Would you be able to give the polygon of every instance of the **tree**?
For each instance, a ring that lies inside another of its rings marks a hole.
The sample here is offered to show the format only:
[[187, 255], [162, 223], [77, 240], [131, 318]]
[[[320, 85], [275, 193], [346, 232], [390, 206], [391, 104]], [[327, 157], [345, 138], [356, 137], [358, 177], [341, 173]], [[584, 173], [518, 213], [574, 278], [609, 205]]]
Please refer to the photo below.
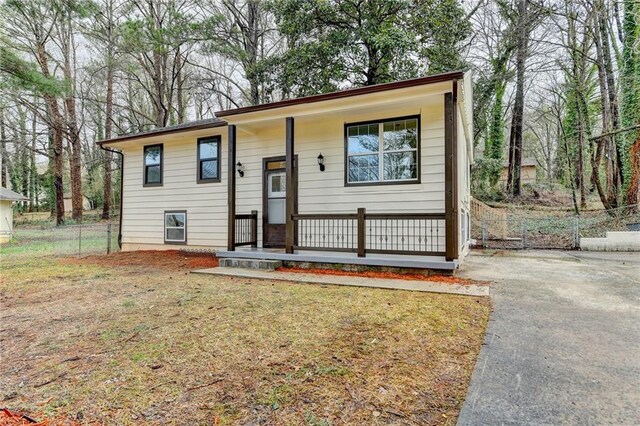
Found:
[[425, 72], [438, 72], [462, 66], [460, 53], [462, 41], [469, 35], [470, 23], [457, 0], [438, 1], [426, 0], [373, 0], [365, 2], [359, 0], [325, 1], [285, 0], [272, 3], [279, 30], [286, 38], [286, 51], [266, 64], [267, 76], [282, 93], [283, 97], [305, 95], [336, 90], [346, 82], [351, 86], [370, 85], [409, 78]]
[[[104, 94], [104, 133], [98, 132], [100, 139], [111, 139], [113, 135], [114, 119], [114, 89], [117, 60], [120, 55], [118, 48], [120, 41], [120, 36], [117, 30], [118, 24], [118, 11], [122, 7], [119, 0], [104, 0], [100, 8], [94, 12], [92, 25], [85, 28], [85, 33], [93, 42], [98, 51], [104, 53], [105, 87]], [[104, 181], [102, 199], [102, 219], [106, 220], [110, 219], [112, 192], [112, 166], [113, 160], [111, 151], [105, 151], [103, 155]], [[98, 124], [98, 128], [103, 124]]]
[[242, 76], [248, 84], [248, 91], [238, 82], [236, 73], [225, 73], [208, 67], [207, 72], [212, 73], [215, 78], [220, 78], [239, 88], [244, 101], [250, 105], [254, 105], [268, 101], [261, 75], [260, 64], [272, 54], [279, 47], [278, 38], [274, 26], [274, 19], [263, 0], [247, 0], [243, 1], [223, 0], [218, 3], [212, 3], [211, 8], [207, 9], [208, 15], [205, 27], [205, 35], [207, 39], [205, 52], [218, 55], [222, 58], [240, 66]]
[[[627, 129], [640, 124], [640, 48], [638, 44], [640, 40], [640, 5], [635, 0], [624, 0], [623, 4], [624, 12], [624, 19], [622, 29], [623, 40], [622, 63], [620, 74], [621, 116], [622, 127]], [[623, 174], [625, 185], [625, 196], [627, 205], [635, 205], [639, 203], [640, 175], [640, 131], [636, 129], [627, 131], [622, 137]]]
[[[620, 155], [620, 145], [615, 142], [621, 138], [615, 136], [619, 125], [619, 111], [617, 103], [616, 86], [610, 49], [609, 29], [607, 23], [609, 19], [609, 12], [604, 0], [597, 0], [591, 4], [596, 56], [595, 61], [597, 66], [600, 95], [602, 123], [602, 133], [606, 136], [596, 138], [596, 149], [592, 165], [592, 169], [597, 190], [604, 207], [608, 210], [619, 207], [619, 197], [622, 184], [622, 159]], [[603, 156], [605, 160], [605, 172], [604, 187], [600, 175], [600, 168]]]
[[592, 121], [590, 115], [588, 103], [593, 93], [593, 67], [589, 58], [589, 52], [593, 44], [592, 32], [588, 21], [580, 23], [579, 18], [580, 12], [584, 12], [576, 2], [565, 2], [564, 19], [558, 26], [566, 29], [566, 33], [563, 37], [563, 44], [567, 54], [567, 59], [558, 64], [564, 73], [566, 100], [566, 110], [562, 122], [564, 144], [568, 171], [573, 175], [571, 184], [580, 194], [580, 208], [586, 208], [587, 189], [585, 183], [585, 161], [588, 146], [587, 141], [592, 131]]
[[179, 123], [184, 121], [184, 69], [196, 39], [195, 32], [201, 27], [193, 12], [189, 0], [176, 1], [172, 0], [132, 0], [126, 12], [127, 18], [120, 28], [122, 35], [122, 51], [132, 59], [135, 65], [127, 70], [127, 77], [137, 83], [147, 95], [153, 109], [153, 124], [157, 127], [165, 127], [173, 117], [173, 121]]
[[[48, 50], [56, 22], [59, 17], [59, 11], [46, 0], [35, 0], [28, 2], [24, 2], [17, 0], [9, 0], [4, 4], [3, 13], [8, 26], [7, 37], [12, 40], [12, 48], [31, 55], [38, 66], [42, 77], [41, 81], [46, 83], [55, 81], [55, 77], [50, 67], [50, 54]], [[63, 224], [64, 218], [63, 159], [65, 122], [55, 92], [51, 90], [39, 90], [42, 86], [36, 85], [33, 89], [38, 89], [38, 93], [44, 99], [46, 107], [46, 114], [43, 118], [49, 127], [51, 138], [51, 156], [53, 160], [53, 176], [52, 183], [55, 196], [55, 215], [57, 224]]]
[[525, 93], [525, 82], [526, 62], [529, 55], [529, 45], [531, 33], [540, 22], [546, 11], [542, 6], [534, 4], [529, 0], [517, 0], [516, 8], [508, 12], [513, 16], [516, 62], [515, 66], [516, 78], [516, 87], [514, 103], [512, 111], [512, 119], [509, 142], [508, 159], [507, 192], [518, 197], [521, 193], [520, 167], [522, 163], [523, 141], [523, 128]]
[[77, 111], [76, 102], [77, 89], [76, 84], [76, 71], [77, 65], [75, 59], [75, 30], [73, 19], [85, 17], [87, 5], [82, 2], [69, 2], [63, 1], [54, 5], [58, 10], [58, 18], [55, 22], [57, 37], [57, 43], [62, 55], [61, 67], [63, 72], [64, 79], [67, 84], [67, 90], [64, 97], [66, 133], [70, 148], [69, 162], [70, 166], [70, 181], [72, 200], [72, 217], [74, 221], [81, 222], [83, 214], [82, 166], [80, 128]]

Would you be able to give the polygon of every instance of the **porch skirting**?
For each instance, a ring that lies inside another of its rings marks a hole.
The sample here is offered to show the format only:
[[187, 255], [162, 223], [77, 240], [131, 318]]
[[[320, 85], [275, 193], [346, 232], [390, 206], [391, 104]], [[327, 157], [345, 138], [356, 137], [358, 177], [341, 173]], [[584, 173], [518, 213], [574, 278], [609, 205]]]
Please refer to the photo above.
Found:
[[358, 257], [356, 253], [338, 252], [322, 252], [306, 251], [294, 253], [286, 253], [282, 250], [258, 249], [239, 249], [235, 251], [216, 251], [216, 257], [223, 258], [256, 259], [278, 260], [282, 261], [339, 264], [387, 267], [410, 268], [450, 271], [456, 270], [458, 266], [458, 260], [448, 261], [443, 257], [382, 254], [369, 254], [365, 257]]

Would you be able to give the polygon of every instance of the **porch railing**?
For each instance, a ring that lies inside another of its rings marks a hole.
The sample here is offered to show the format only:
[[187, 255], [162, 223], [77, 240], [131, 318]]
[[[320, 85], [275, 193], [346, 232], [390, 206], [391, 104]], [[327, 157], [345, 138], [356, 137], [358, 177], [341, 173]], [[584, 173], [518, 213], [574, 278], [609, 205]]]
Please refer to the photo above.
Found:
[[257, 247], [258, 239], [258, 212], [254, 210], [249, 214], [235, 214], [235, 247], [244, 246], [248, 246]]
[[293, 247], [294, 250], [357, 252], [359, 257], [365, 257], [367, 253], [405, 254], [420, 255], [444, 255], [446, 246], [445, 235], [445, 213], [367, 213], [364, 208], [359, 208], [356, 214], [297, 214], [291, 215], [297, 230], [297, 240]]

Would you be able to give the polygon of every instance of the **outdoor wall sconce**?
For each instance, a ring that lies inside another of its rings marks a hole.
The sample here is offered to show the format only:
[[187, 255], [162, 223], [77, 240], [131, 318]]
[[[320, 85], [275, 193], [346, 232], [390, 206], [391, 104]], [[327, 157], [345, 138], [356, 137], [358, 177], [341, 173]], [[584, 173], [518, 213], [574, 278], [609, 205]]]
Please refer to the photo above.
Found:
[[242, 177], [244, 176], [244, 167], [242, 163], [241, 162], [237, 162], [236, 166], [236, 170], [241, 178]]
[[317, 161], [321, 172], [324, 172], [325, 170], [324, 158], [322, 154], [320, 153], [317, 158]]

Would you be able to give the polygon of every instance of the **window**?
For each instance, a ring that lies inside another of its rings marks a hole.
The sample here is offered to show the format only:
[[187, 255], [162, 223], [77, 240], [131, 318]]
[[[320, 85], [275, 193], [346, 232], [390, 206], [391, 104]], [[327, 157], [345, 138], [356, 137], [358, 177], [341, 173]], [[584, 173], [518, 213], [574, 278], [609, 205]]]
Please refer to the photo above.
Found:
[[163, 145], [158, 145], [144, 146], [144, 168], [143, 172], [144, 174], [144, 186], [162, 186], [162, 167]]
[[167, 211], [164, 213], [165, 227], [165, 243], [186, 243], [186, 211]]
[[214, 137], [210, 137], [198, 139], [197, 147], [198, 151], [198, 158], [197, 162], [198, 172], [198, 176], [197, 183], [220, 182], [220, 159], [221, 139], [219, 135]]
[[419, 117], [409, 117], [408, 118], [394, 119], [377, 122], [350, 124], [346, 126], [346, 185], [419, 182], [418, 154], [419, 144]]

